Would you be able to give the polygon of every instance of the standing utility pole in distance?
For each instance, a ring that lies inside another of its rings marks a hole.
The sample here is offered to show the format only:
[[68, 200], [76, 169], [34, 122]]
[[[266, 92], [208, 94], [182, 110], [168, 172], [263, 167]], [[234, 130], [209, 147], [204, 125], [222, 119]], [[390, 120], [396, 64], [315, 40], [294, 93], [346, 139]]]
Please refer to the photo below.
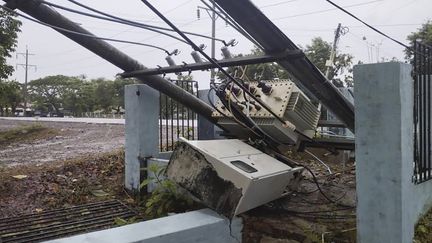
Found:
[[348, 28], [346, 27], [342, 27], [341, 23], [339, 23], [335, 32], [335, 35], [331, 52], [329, 60], [327, 60], [326, 64], [327, 68], [326, 71], [325, 76], [328, 80], [330, 77], [330, 72], [334, 64], [335, 57], [336, 55], [337, 45], [341, 35], [345, 35], [348, 31]]
[[[200, 19], [200, 9], [201, 9], [205, 10], [211, 19], [212, 21], [212, 32], [211, 51], [211, 58], [214, 59], [215, 59], [215, 48], [216, 28], [216, 21], [218, 17], [218, 16], [216, 13], [216, 7], [214, 2], [213, 1], [213, 5], [212, 9], [211, 9], [204, 7], [198, 6], [197, 13], [197, 18]], [[215, 81], [215, 70], [213, 69], [211, 69], [211, 82]]]
[[28, 49], [26, 45], [26, 52], [24, 53], [17, 53], [17, 57], [18, 59], [18, 55], [23, 55], [25, 58], [25, 64], [17, 64], [17, 68], [18, 66], [22, 66], [25, 70], [25, 81], [23, 90], [24, 102], [24, 114], [26, 113], [27, 107], [28, 95], [27, 91], [28, 77], [28, 71], [29, 67], [34, 68], [36, 72], [37, 66], [35, 65], [31, 65], [28, 63], [28, 59], [29, 55], [35, 55], [28, 52]]

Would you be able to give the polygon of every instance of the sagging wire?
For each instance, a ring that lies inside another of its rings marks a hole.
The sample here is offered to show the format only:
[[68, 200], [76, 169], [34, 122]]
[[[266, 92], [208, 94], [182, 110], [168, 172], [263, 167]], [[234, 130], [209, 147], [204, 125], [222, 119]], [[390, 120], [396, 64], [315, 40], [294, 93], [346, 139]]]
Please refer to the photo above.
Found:
[[[112, 21], [132, 26], [142, 28], [172, 37], [184, 43], [188, 44], [187, 42], [179, 38], [158, 30], [163, 30], [167, 31], [176, 32], [169, 28], [141, 23], [123, 18], [110, 14], [104, 12], [83, 4], [74, 0], [68, 0], [69, 2], [93, 12], [97, 13], [101, 15], [109, 17], [110, 18], [105, 18], [100, 16], [92, 15], [97, 18], [102, 18], [109, 21]], [[231, 41], [227, 42], [225, 40], [204, 35], [198, 33], [183, 31], [186, 34], [203, 38], [210, 39], [218, 41], [222, 43], [226, 46], [232, 46], [233, 44]], [[71, 9], [71, 10], [75, 12], [79, 12], [87, 15], [87, 13]], [[49, 2], [43, 1], [47, 3]], [[54, 5], [50, 3], [49, 4]]]
[[[85, 16], [102, 20], [118, 23], [126, 25], [144, 29], [156, 32], [170, 37], [179, 41], [187, 44], [185, 41], [180, 38], [177, 37], [159, 30], [150, 28], [148, 26], [137, 22], [131, 21], [125, 19], [119, 18], [115, 16], [107, 14], [102, 14], [104, 13], [95, 9], [91, 11], [93, 11], [104, 15], [107, 15], [111, 18], [108, 18], [80, 11], [66, 7], [46, 1], [42, 0], [40, 2], [46, 5], [56, 8], [64, 10], [70, 12]], [[86, 6], [80, 3], [75, 3], [84, 6]]]
[[212, 1], [211, 1], [216, 7], [218, 11], [208, 4], [205, 0], [201, 0], [202, 3], [208, 7], [208, 8], [213, 10], [218, 16], [241, 34], [259, 48], [262, 49], [263, 49], [261, 45], [254, 39], [240, 26], [221, 8], [218, 6], [216, 2]]
[[163, 51], [169, 55], [172, 53], [165, 49], [161, 47], [154, 45], [137, 42], [115, 39], [111, 38], [99, 37], [91, 34], [87, 34], [79, 32], [74, 31], [57, 26], [45, 23], [36, 19], [34, 19], [23, 14], [17, 12], [3, 5], [0, 5], [0, 8], [17, 15], [23, 18], [36, 23], [58, 30], [62, 32], [66, 32], [72, 34], [87, 37], [89, 38], [102, 40], [114, 42], [130, 44], [144, 46], [154, 48]]
[[336, 205], [343, 206], [341, 207], [354, 208], [351, 206], [342, 204], [332, 199], [323, 191], [317, 178], [315, 174], [308, 166], [304, 165], [301, 164], [287, 157], [286, 156], [276, 152], [274, 152], [276, 158], [282, 161], [286, 161], [287, 164], [291, 164], [296, 165], [296, 166], [305, 168], [311, 175], [314, 183], [317, 187], [318, 190], [323, 197], [328, 201]]

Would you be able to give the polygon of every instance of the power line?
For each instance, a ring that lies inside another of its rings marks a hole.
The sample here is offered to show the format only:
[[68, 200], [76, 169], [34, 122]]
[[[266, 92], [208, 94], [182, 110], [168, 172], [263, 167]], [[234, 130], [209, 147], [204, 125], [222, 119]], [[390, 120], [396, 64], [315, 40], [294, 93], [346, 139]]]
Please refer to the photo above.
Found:
[[[158, 30], [162, 30], [174, 32], [172, 29], [153, 25], [145, 24], [138, 22], [119, 17], [96, 9], [83, 4], [73, 0], [68, 0], [68, 1], [81, 7], [96, 13], [103, 15], [101, 16], [91, 14], [80, 11], [55, 4], [49, 2], [43, 1], [42, 2], [48, 5], [72, 12], [82, 15], [99, 19], [118, 23], [144, 29], [151, 31], [156, 32], [160, 34], [169, 36], [184, 43], [186, 43], [185, 41], [179, 38], [164, 32]], [[205, 35], [200, 34], [191, 32], [183, 31], [185, 33], [191, 35], [209, 39], [214, 39], [221, 42], [224, 42], [224, 40], [210, 37]], [[110, 18], [103, 17], [103, 16], [106, 16]]]
[[265, 5], [258, 7], [261, 9], [271, 7], [278, 6], [289, 3], [294, 2], [299, 0], [289, 0], [287, 1], [283, 1], [276, 3]]
[[[194, 0], [188, 0], [184, 2], [183, 2], [164, 12], [166, 14], [175, 10], [187, 4]], [[74, 48], [69, 50], [55, 53], [48, 55], [53, 56], [62, 55], [66, 53], [69, 53], [82, 48]], [[111, 38], [112, 38], [121, 34], [134, 28], [135, 27], [131, 27], [110, 36], [108, 37]], [[194, 20], [182, 24], [182, 25], [179, 26], [183, 27], [189, 25], [194, 22], [196, 21]], [[79, 61], [84, 60], [91, 58], [95, 58], [97, 56], [92, 55], [84, 58], [80, 58]], [[139, 42], [145, 41], [152, 38], [160, 35], [159, 33], [158, 35], [152, 36], [152, 37], [141, 40]], [[145, 21], [151, 22], [153, 22], [151, 21], [157, 18], [155, 17]], [[162, 21], [157, 21], [160, 22]]]
[[[117, 23], [144, 29], [155, 32], [165, 35], [182, 42], [186, 43], [185, 41], [177, 37], [159, 30], [157, 29], [165, 29], [163, 28], [155, 28], [155, 26], [143, 24], [136, 22], [120, 18], [116, 16], [110, 15], [84, 5], [81, 7], [83, 7], [90, 10], [110, 17], [111, 18], [108, 18], [84, 12], [69, 8], [59, 5], [45, 1], [41, 1], [41, 3], [57, 8], [67, 11], [75, 13], [81, 15], [98, 19]], [[71, 1], [73, 3], [81, 6], [82, 4]]]
[[[262, 49], [261, 45], [255, 40], [239, 25], [236, 22], [233, 18], [226, 13], [224, 9], [217, 5], [215, 1], [211, 0], [210, 0], [214, 5], [221, 13], [220, 13], [216, 11], [216, 14], [221, 18], [233, 28], [239, 32], [241, 34], [247, 39], [253, 43], [253, 44]], [[207, 6], [209, 6], [209, 5], [205, 0], [201, 0], [201, 2]]]
[[[275, 21], [290, 18], [304, 16], [316, 14], [332, 11], [337, 10], [337, 8], [331, 8], [323, 10], [322, 10], [310, 12], [299, 14], [282, 17], [273, 19], [272, 21]], [[342, 6], [345, 8], [357, 7], [358, 6], [367, 5], [373, 3], [384, 1], [385, 0], [376, 0], [372, 1], [350, 5]]]
[[0, 8], [4, 9], [8, 11], [16, 14], [21, 17], [36, 23], [61, 31], [77, 35], [84, 36], [90, 38], [97, 39], [114, 42], [124, 43], [143, 46], [149, 47], [161, 50], [167, 53], [168, 54], [170, 54], [170, 52], [163, 48], [154, 45], [137, 42], [108, 38], [95, 36], [93, 35], [82, 33], [70, 30], [64, 28], [49, 24], [43, 22], [32, 18], [14, 11], [6, 6], [0, 5]]
[[370, 25], [353, 14], [346, 10], [342, 7], [329, 0], [324, 0], [326, 1], [340, 10], [357, 20], [371, 29], [383, 36], [402, 46], [411, 51], [416, 52], [412, 48], [405, 44], [393, 38], [386, 34], [374, 27]]

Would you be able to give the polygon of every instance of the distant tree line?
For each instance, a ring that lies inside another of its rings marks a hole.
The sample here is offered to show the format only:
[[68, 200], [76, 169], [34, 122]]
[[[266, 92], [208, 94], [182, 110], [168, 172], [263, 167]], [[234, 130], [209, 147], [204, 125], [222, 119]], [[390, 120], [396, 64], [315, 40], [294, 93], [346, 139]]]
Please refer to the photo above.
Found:
[[100, 111], [106, 113], [114, 112], [119, 114], [124, 106], [124, 86], [135, 83], [135, 79], [122, 79], [108, 80], [103, 78], [87, 80], [84, 76], [76, 77], [72, 77], [60, 75], [49, 76], [28, 82], [28, 90], [29, 100], [33, 109], [42, 112], [62, 113], [66, 112], [72, 115], [78, 115], [85, 112], [89, 112]]

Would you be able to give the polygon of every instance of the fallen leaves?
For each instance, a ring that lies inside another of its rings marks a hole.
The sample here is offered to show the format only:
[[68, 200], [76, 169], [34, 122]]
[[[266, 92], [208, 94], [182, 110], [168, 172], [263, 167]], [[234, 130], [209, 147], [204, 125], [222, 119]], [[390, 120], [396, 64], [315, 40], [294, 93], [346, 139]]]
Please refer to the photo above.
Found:
[[83, 204], [102, 200], [108, 197], [112, 197], [119, 198], [124, 197], [133, 203], [126, 195], [123, 189], [124, 167], [124, 153], [121, 149], [113, 152], [90, 156], [88, 155], [66, 161], [62, 161], [38, 166], [34, 165], [20, 166], [8, 168], [4, 168], [0, 170], [0, 214], [2, 217], [13, 216], [23, 213], [32, 213], [50, 209]]

